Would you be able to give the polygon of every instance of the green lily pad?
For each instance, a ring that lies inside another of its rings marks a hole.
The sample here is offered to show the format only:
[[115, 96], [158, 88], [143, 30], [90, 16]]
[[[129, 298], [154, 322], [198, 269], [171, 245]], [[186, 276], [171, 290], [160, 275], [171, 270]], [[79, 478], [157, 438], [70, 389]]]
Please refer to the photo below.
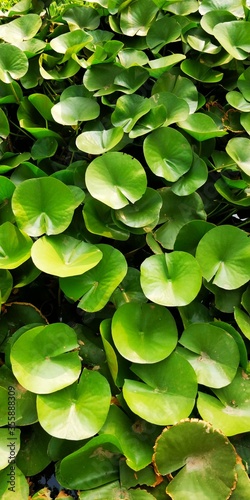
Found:
[[39, 421], [44, 429], [52, 436], [69, 440], [76, 440], [89, 438], [97, 433], [103, 425], [106, 419], [109, 410], [111, 395], [109, 385], [106, 379], [99, 372], [84, 369], [81, 375], [80, 381], [52, 394], [39, 395], [37, 398], [37, 408]]
[[75, 29], [67, 33], [64, 33], [52, 39], [50, 42], [52, 49], [56, 52], [64, 55], [61, 62], [67, 61], [73, 54], [77, 53], [90, 42], [92, 41], [92, 37], [83, 30], [81, 29]]
[[115, 217], [127, 226], [135, 228], [145, 227], [158, 220], [159, 215], [162, 204], [162, 199], [159, 193], [151, 188], [147, 188], [145, 192], [142, 197], [138, 201], [133, 204], [130, 204], [123, 208], [115, 212]]
[[17, 267], [27, 260], [29, 259], [32, 245], [32, 239], [28, 235], [21, 231], [15, 226], [9, 222], [6, 222], [0, 226], [0, 269], [13, 269]]
[[200, 290], [202, 281], [200, 268], [195, 258], [191, 255], [185, 252], [177, 251], [174, 252], [151, 256], [144, 260], [141, 266], [141, 283], [142, 289], [147, 298], [157, 304], [168, 306], [183, 306], [188, 304], [194, 300]]
[[227, 437], [215, 429], [208, 423], [201, 420], [191, 419], [179, 423], [170, 428], [164, 430], [157, 440], [155, 447], [155, 453], [153, 459], [159, 474], [165, 475], [181, 469], [174, 477], [167, 487], [166, 491], [170, 496], [176, 500], [183, 500], [183, 491], [185, 491], [185, 500], [192, 500], [195, 498], [219, 498], [227, 499], [231, 494], [235, 486], [235, 482], [236, 474], [235, 470], [236, 460], [236, 454], [234, 448], [229, 441]]
[[250, 164], [249, 159], [250, 143], [250, 139], [243, 137], [238, 137], [232, 139], [228, 141], [226, 148], [226, 151], [228, 154], [235, 162], [239, 167], [244, 172], [248, 175], [250, 175]]
[[98, 200], [115, 209], [119, 209], [125, 207], [129, 202], [133, 203], [142, 197], [145, 191], [147, 183], [145, 171], [139, 161], [128, 154], [117, 152], [108, 152], [92, 161], [87, 168], [86, 173], [86, 185], [91, 195]]
[[74, 4], [64, 12], [62, 16], [62, 19], [66, 20], [70, 29], [73, 31], [76, 27], [83, 29], [95, 30], [99, 25], [100, 21], [100, 17], [97, 10], [92, 7], [88, 5], [84, 6], [74, 5]]
[[84, 492], [80, 492], [79, 500], [106, 500], [107, 498], [110, 500], [120, 500], [124, 499], [129, 500], [152, 500], [156, 498], [145, 489], [138, 488], [134, 488], [128, 489], [121, 485], [119, 481], [115, 481], [113, 482], [95, 489]]
[[245, 112], [249, 112], [250, 110], [250, 103], [244, 99], [243, 95], [239, 92], [235, 91], [231, 91], [227, 93], [226, 98], [228, 102], [230, 105], [231, 106], [241, 111]]
[[81, 369], [81, 363], [77, 351], [78, 345], [76, 335], [73, 329], [62, 323], [55, 323], [47, 326], [38, 326], [25, 332], [16, 341], [12, 347], [10, 357], [13, 372], [18, 381], [23, 387], [32, 392], [39, 394], [46, 394], [57, 391], [66, 387], [76, 381], [79, 376]]
[[216, 226], [209, 222], [201, 220], [193, 220], [183, 225], [177, 235], [174, 246], [174, 250], [187, 252], [195, 256], [196, 249], [199, 242], [204, 235], [213, 228]]
[[172, 17], [166, 16], [163, 17], [155, 21], [151, 26], [147, 34], [146, 40], [149, 48], [151, 49], [154, 54], [159, 52], [163, 47], [169, 43], [176, 41], [179, 37], [181, 33], [181, 27], [179, 23]]
[[58, 234], [64, 231], [69, 225], [72, 219], [74, 211], [74, 198], [69, 188], [59, 180], [52, 177], [46, 177], [42, 178], [24, 180], [16, 189], [12, 198], [12, 208], [15, 215], [18, 226], [31, 236], [39, 236], [45, 233], [49, 235], [54, 234]]
[[115, 224], [111, 214], [111, 208], [97, 200], [93, 199], [92, 197], [88, 197], [84, 205], [83, 211], [83, 215], [86, 227], [90, 233], [97, 234], [111, 239], [126, 241], [129, 236], [129, 230], [125, 228], [120, 228]]
[[51, 460], [47, 453], [48, 444], [50, 440], [50, 436], [46, 433], [38, 423], [27, 429], [22, 429], [21, 440], [21, 444], [19, 452], [16, 459], [16, 463], [18, 467], [23, 473], [26, 476], [32, 476], [39, 473], [46, 467], [50, 464]]
[[13, 427], [7, 428], [0, 428], [0, 448], [1, 452], [0, 457], [0, 470], [1, 470], [7, 467], [9, 463], [15, 462], [15, 458], [20, 448], [20, 429]]
[[44, 158], [48, 158], [53, 156], [56, 152], [58, 145], [57, 140], [53, 137], [45, 137], [38, 139], [33, 145], [31, 149], [31, 155], [34, 160], [40, 160]]
[[10, 83], [14, 80], [19, 79], [25, 75], [28, 70], [28, 64], [29, 66], [28, 60], [25, 54], [22, 50], [15, 46], [8, 43], [3, 43], [5, 44], [1, 44], [0, 63], [0, 80], [5, 83]]
[[122, 304], [129, 302], [141, 302], [139, 303], [147, 302], [147, 299], [143, 293], [141, 288], [140, 281], [140, 273], [137, 269], [132, 267], [128, 267], [128, 270], [126, 275], [115, 291], [112, 293], [111, 300], [114, 304], [117, 310]]
[[179, 121], [184, 120], [188, 117], [190, 109], [186, 101], [183, 99], [175, 95], [171, 92], [161, 91], [163, 92], [155, 93], [150, 97], [151, 105], [156, 106], [162, 105], [165, 109], [166, 113], [166, 117], [164, 121], [164, 127], [168, 126], [173, 123], [175, 123]]
[[236, 487], [231, 496], [231, 500], [247, 500], [249, 495], [250, 495], [250, 482], [248, 474], [246, 472], [245, 468], [242, 463], [237, 463], [236, 465], [237, 481]]
[[122, 127], [116, 127], [101, 131], [96, 131], [94, 130], [81, 133], [76, 139], [76, 145], [78, 149], [85, 152], [89, 154], [98, 155], [108, 151], [113, 148], [122, 140], [123, 136], [123, 131]]
[[187, 326], [178, 342], [186, 349], [180, 348], [179, 352], [191, 364], [196, 373], [198, 382], [199, 383], [209, 387], [219, 388], [229, 384], [233, 379], [236, 374], [239, 363], [239, 352], [237, 344], [231, 335], [226, 331], [213, 325], [204, 323], [198, 323]]
[[[162, 188], [158, 191], [162, 198], [163, 202], [160, 214], [159, 223], [164, 223], [159, 227], [158, 227], [154, 234], [156, 240], [166, 249], [173, 249], [175, 244], [176, 239], [182, 227], [189, 222], [206, 219], [206, 213], [204, 209], [203, 201], [197, 192], [191, 194], [186, 196], [180, 196], [175, 194], [169, 186], [165, 188]], [[191, 233], [188, 237], [191, 238]]]
[[[181, 66], [182, 71], [190, 77], [196, 80], [206, 83], [217, 83], [222, 80], [223, 74], [221, 71], [212, 69], [208, 66], [201, 62], [189, 59], [184, 60], [186, 61], [182, 61]], [[211, 122], [210, 127], [211, 129]]]
[[182, 358], [178, 353], [174, 352], [167, 359], [151, 365], [132, 365], [132, 371], [144, 381], [144, 382], [126, 379], [123, 388], [123, 396], [131, 411], [147, 421], [157, 425], [170, 425], [181, 419], [188, 417], [192, 410], [194, 405], [197, 389], [197, 383], [195, 373], [191, 365]]
[[216, 397], [200, 392], [197, 403], [199, 412], [203, 418], [209, 419], [212, 424], [218, 428], [228, 436], [234, 435], [250, 431], [250, 410], [249, 406], [250, 386], [250, 381], [249, 376], [240, 367], [234, 379], [229, 385], [220, 389], [213, 390]]
[[129, 370], [129, 365], [127, 361], [119, 353], [115, 348], [111, 332], [111, 319], [107, 318], [102, 321], [100, 325], [100, 332], [106, 356], [106, 359], [110, 373], [114, 382], [117, 387], [121, 387], [124, 383], [124, 379], [128, 376]]
[[199, 141], [204, 141], [210, 139], [214, 137], [221, 137], [227, 134], [227, 131], [219, 129], [216, 124], [211, 117], [205, 114], [201, 113], [196, 113], [190, 116], [184, 121], [178, 123], [178, 126], [186, 131], [190, 135]]
[[205, 161], [200, 158], [199, 156], [194, 153], [193, 160], [190, 170], [179, 179], [174, 184], [171, 189], [176, 194], [180, 196], [185, 196], [189, 195], [193, 193], [203, 185], [207, 182], [208, 172], [207, 167]]
[[[198, 104], [198, 92], [196, 87], [192, 81], [187, 78], [174, 73], [170, 71], [164, 73], [155, 83], [152, 90], [152, 94], [163, 93], [167, 92], [183, 100], [187, 103], [189, 107], [190, 113], [194, 113], [196, 111]], [[171, 105], [168, 101], [168, 105], [169, 103], [171, 109]], [[186, 116], [183, 118], [181, 119], [186, 119]], [[174, 101], [176, 105], [176, 101], [174, 100]]]
[[156, 437], [158, 433], [158, 429], [153, 430], [153, 426], [147, 422], [139, 420], [133, 423], [133, 422], [124, 412], [124, 411], [114, 404], [110, 406], [109, 413], [104, 425], [100, 431], [100, 435], [106, 434], [115, 436], [119, 442], [121, 450], [126, 458], [126, 462], [129, 467], [135, 471], [141, 470], [152, 462], [152, 448]]
[[98, 117], [100, 112], [100, 108], [98, 103], [94, 99], [86, 97], [77, 97], [72, 96], [64, 99], [59, 102], [52, 107], [51, 112], [53, 117], [56, 122], [65, 125], [77, 126], [79, 121], [85, 121], [92, 120]]
[[[32, 424], [37, 421], [36, 401], [36, 397], [34, 393], [28, 391], [18, 383], [11, 370], [6, 366], [8, 365], [3, 365], [0, 369], [0, 386], [7, 392], [11, 387], [12, 393], [12, 397], [15, 401], [15, 417], [12, 421], [19, 426], [28, 425]], [[6, 399], [6, 403], [1, 405], [4, 410], [5, 408], [4, 414], [7, 420], [8, 408], [8, 403]], [[6, 425], [8, 423], [7, 421], [2, 425]]]
[[45, 273], [62, 277], [77, 276], [87, 271], [98, 264], [102, 257], [102, 252], [94, 245], [76, 239], [70, 236], [62, 235], [56, 236], [44, 236], [36, 241], [32, 246], [31, 255], [33, 261], [36, 267]]
[[241, 298], [244, 286], [231, 290], [226, 290], [217, 286], [211, 282], [207, 282], [204, 278], [204, 285], [209, 291], [213, 293], [214, 297], [214, 304], [217, 309], [225, 313], [233, 313], [236, 306], [240, 306]]
[[249, 34], [250, 22], [241, 20], [220, 23], [215, 26], [213, 30], [213, 35], [219, 42], [226, 51], [234, 58], [238, 60], [242, 60], [247, 59], [250, 48], [250, 36]]
[[120, 24], [120, 28], [123, 34], [127, 36], [131, 37], [135, 35], [140, 36], [145, 36], [154, 20], [158, 9], [154, 2], [151, 0], [146, 0], [143, 5], [139, 0], [135, 0], [133, 3], [133, 7], [129, 4], [121, 11]]
[[151, 107], [149, 99], [147, 99], [139, 95], [135, 94], [133, 95], [128, 95], [122, 96], [117, 99], [116, 105], [111, 117], [112, 124], [116, 127], [122, 127], [125, 133], [129, 133], [133, 128], [137, 121], [144, 115], [149, 112]]
[[92, 438], [83, 447], [64, 458], [60, 463], [56, 476], [61, 485], [67, 488], [71, 488], [85, 490], [89, 490], [109, 483], [118, 479], [119, 475], [119, 462], [121, 455], [118, 439], [111, 435], [103, 435]]
[[117, 349], [124, 358], [136, 363], [155, 363], [169, 356], [176, 346], [177, 342], [177, 329], [174, 319], [171, 314], [166, 308], [153, 304], [142, 304], [134, 302], [123, 304], [115, 313], [112, 320], [112, 334], [115, 345]]
[[193, 159], [193, 155], [191, 147], [188, 142], [182, 134], [176, 130], [168, 127], [166, 127], [154, 131], [145, 138], [143, 146], [144, 154], [147, 164], [155, 175], [162, 177], [168, 181], [173, 182], [177, 180], [190, 169]]
[[38, 15], [33, 13], [29, 13], [28, 15], [19, 16], [19, 17], [8, 23], [0, 25], [0, 38], [7, 42], [17, 46], [24, 40], [29, 40], [33, 38], [37, 33], [42, 23], [41, 17]]
[[229, 290], [238, 288], [247, 282], [250, 277], [250, 263], [249, 259], [250, 245], [247, 235], [244, 231], [232, 226], [226, 225], [222, 226], [218, 226], [212, 229], [203, 236], [198, 245], [196, 253], [196, 258], [201, 266], [202, 274], [209, 282], [213, 277], [212, 283], [224, 289]]
[[101, 244], [96, 246], [102, 254], [102, 259], [93, 269], [86, 272], [80, 276], [73, 276], [70, 278], [60, 278], [60, 286], [64, 293], [73, 300], [77, 300], [81, 297], [78, 307], [86, 311], [93, 312], [101, 310], [106, 304], [116, 288], [125, 276], [127, 272], [127, 264], [125, 258], [121, 252], [109, 245]]

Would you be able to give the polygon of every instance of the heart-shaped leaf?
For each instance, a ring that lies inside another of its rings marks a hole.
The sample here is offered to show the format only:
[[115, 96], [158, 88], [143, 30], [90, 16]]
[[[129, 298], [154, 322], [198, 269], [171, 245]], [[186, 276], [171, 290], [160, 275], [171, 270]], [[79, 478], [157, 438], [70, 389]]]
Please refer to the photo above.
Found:
[[243, 172], [245, 172], [249, 177], [250, 173], [250, 164], [249, 160], [250, 144], [250, 139], [243, 137], [238, 137], [232, 139], [228, 141], [226, 148], [226, 151], [228, 154], [235, 162], [240, 168]]
[[158, 10], [157, 6], [155, 4], [152, 0], [146, 0], [143, 5], [139, 0], [135, 0], [133, 7], [129, 4], [121, 11], [120, 23], [120, 27], [123, 34], [131, 37], [135, 35], [140, 36], [145, 36], [147, 33], [150, 26], [153, 21]]
[[123, 388], [123, 396], [131, 411], [147, 421], [157, 425], [170, 425], [181, 419], [188, 417], [193, 408], [197, 390], [197, 383], [195, 373], [190, 364], [184, 361], [180, 355], [174, 352], [166, 359], [152, 365], [132, 365], [132, 369], [144, 382], [126, 379]]
[[131, 96], [127, 95], [119, 97], [116, 103], [116, 107], [111, 116], [112, 124], [117, 127], [122, 127], [126, 133], [129, 133], [133, 128], [136, 122], [144, 115], [149, 111], [151, 107], [149, 99], [147, 99], [139, 95], [135, 94]]
[[168, 127], [153, 131], [153, 132], [145, 138], [143, 146], [144, 154], [147, 164], [155, 175], [162, 177], [168, 181], [173, 182], [177, 180], [190, 169], [193, 159], [193, 155], [191, 147], [188, 142], [182, 134], [176, 130]]
[[8, 23], [0, 25], [0, 38], [7, 42], [11, 43], [13, 45], [18, 45], [24, 40], [29, 40], [33, 38], [41, 26], [42, 22], [41, 18], [38, 14], [31, 13], [21, 16]]
[[77, 338], [74, 330], [65, 324], [61, 323], [56, 323], [46, 326], [39, 326], [31, 329], [25, 332], [17, 339], [12, 348], [10, 358], [13, 372], [19, 383], [28, 390], [40, 394], [46, 394], [58, 391], [70, 385], [78, 379], [81, 369], [81, 364], [80, 359], [76, 350], [78, 347]]
[[144, 260], [141, 266], [141, 284], [143, 292], [151, 301], [161, 305], [170, 306], [183, 306], [188, 304], [194, 300], [198, 293], [201, 287], [201, 273], [200, 268], [195, 258], [191, 255], [185, 252], [173, 251], [175, 252], [151, 256]]
[[31, 236], [39, 236], [45, 233], [49, 235], [62, 233], [68, 227], [72, 219], [75, 207], [73, 195], [68, 187], [59, 180], [52, 177], [45, 177], [36, 179], [28, 179], [17, 186], [12, 198], [12, 208], [16, 218], [19, 227]]
[[237, 371], [239, 363], [239, 352], [237, 344], [230, 334], [226, 331], [213, 325], [204, 323], [197, 323], [189, 326], [183, 333], [179, 341], [186, 349], [181, 348], [178, 352], [186, 358], [190, 363], [196, 372], [198, 383], [211, 387], [219, 388], [229, 384], [233, 379]]
[[141, 164], [138, 160], [127, 154], [116, 152], [109, 152], [93, 160], [89, 165], [86, 171], [86, 185], [91, 195], [98, 200], [115, 209], [119, 209], [125, 206], [130, 202], [133, 203], [142, 197], [146, 189], [147, 182], [145, 172]]
[[238, 228], [227, 225], [215, 227], [203, 236], [198, 245], [196, 253], [196, 257], [200, 265], [202, 271], [202, 275], [209, 281], [213, 278], [213, 283], [222, 288], [228, 290], [235, 289], [246, 283], [250, 277], [250, 263], [249, 259], [250, 243], [246, 233]]
[[53, 106], [51, 110], [52, 115], [55, 121], [63, 125], [67, 125], [76, 126], [79, 121], [85, 121], [92, 120], [98, 117], [100, 112], [100, 108], [98, 103], [92, 98], [84, 97], [69, 97], [62, 100], [58, 103]]
[[211, 117], [205, 114], [201, 113], [196, 113], [190, 116], [184, 121], [178, 123], [178, 126], [186, 131], [190, 135], [199, 141], [204, 141], [210, 139], [214, 137], [221, 137], [227, 134], [227, 132], [218, 128], [215, 123]]
[[102, 427], [106, 419], [109, 410], [111, 394], [108, 382], [101, 374], [95, 371], [84, 369], [82, 373], [79, 381], [67, 387], [52, 394], [39, 395], [37, 398], [37, 408], [39, 420], [43, 428], [51, 435], [61, 439], [74, 440], [86, 439], [96, 434]]
[[45, 236], [38, 239], [33, 245], [31, 255], [33, 261], [37, 268], [46, 273], [62, 277], [77, 276], [87, 271], [98, 264], [102, 257], [102, 252], [95, 246], [89, 243], [86, 243], [69, 236], [60, 235], [58, 236], [49, 237]]
[[[167, 475], [181, 468], [167, 487], [166, 491], [176, 500], [183, 500], [183, 489], [185, 492], [185, 496], [186, 500], [192, 500], [195, 498], [222, 498], [226, 500], [230, 495], [235, 486], [235, 477], [236, 453], [234, 448], [229, 441], [227, 437], [214, 428], [208, 423], [201, 420], [191, 419], [179, 423], [167, 429], [165, 429], [158, 439], [155, 446], [155, 453], [153, 459], [159, 474]], [[211, 472], [213, 479], [211, 482]]]
[[234, 58], [238, 60], [243, 60], [248, 57], [248, 53], [250, 49], [250, 36], [249, 34], [250, 22], [241, 20], [220, 23], [215, 26], [213, 30], [213, 35], [219, 42], [226, 51]]
[[152, 304], [146, 304], [134, 302], [126, 303], [118, 308], [113, 317], [112, 322], [112, 334], [115, 345], [117, 349], [124, 358], [136, 363], [155, 363], [169, 356], [176, 346], [177, 342], [177, 330], [175, 322], [171, 314], [166, 308]]

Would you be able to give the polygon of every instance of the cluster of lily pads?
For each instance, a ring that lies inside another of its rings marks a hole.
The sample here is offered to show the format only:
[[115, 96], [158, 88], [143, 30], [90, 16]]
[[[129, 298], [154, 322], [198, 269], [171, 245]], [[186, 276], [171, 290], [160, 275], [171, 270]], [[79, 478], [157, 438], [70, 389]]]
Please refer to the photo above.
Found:
[[[58, 483], [69, 492], [59, 497], [93, 500], [130, 499], [249, 500], [250, 428], [250, 372], [248, 358], [250, 334], [250, 196], [250, 4], [245, 0], [102, 0], [64, 3], [38, 0], [23, 0], [0, 13], [0, 330], [0, 405], [4, 410], [0, 416], [0, 495], [4, 500], [21, 499], [52, 498], [47, 487], [37, 492], [31, 479], [53, 464]], [[15, 424], [14, 428], [15, 462], [9, 460], [10, 431], [8, 413], [10, 387], [15, 396]], [[15, 467], [15, 492], [9, 489], [8, 478]]]

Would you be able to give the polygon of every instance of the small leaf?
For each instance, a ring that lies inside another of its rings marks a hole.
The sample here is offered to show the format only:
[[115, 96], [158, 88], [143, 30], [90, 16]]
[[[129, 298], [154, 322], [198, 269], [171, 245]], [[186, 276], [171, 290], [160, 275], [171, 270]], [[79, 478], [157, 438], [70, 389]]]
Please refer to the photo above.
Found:
[[112, 149], [120, 142], [123, 136], [123, 127], [116, 127], [101, 131], [93, 130], [84, 132], [79, 135], [76, 139], [76, 145], [78, 149], [92, 155], [99, 155]]

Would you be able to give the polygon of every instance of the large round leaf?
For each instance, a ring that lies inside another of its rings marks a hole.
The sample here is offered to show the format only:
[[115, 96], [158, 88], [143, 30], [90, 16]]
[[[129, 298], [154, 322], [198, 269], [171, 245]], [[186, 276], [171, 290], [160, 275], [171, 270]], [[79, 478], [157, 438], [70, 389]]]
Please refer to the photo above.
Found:
[[92, 269], [82, 275], [69, 278], [60, 279], [60, 285], [64, 293], [73, 300], [77, 300], [81, 297], [78, 307], [89, 312], [94, 312], [103, 308], [110, 298], [116, 288], [125, 276], [127, 272], [127, 265], [126, 260], [122, 253], [118, 250], [109, 245], [101, 244], [96, 246], [98, 247], [103, 256], [101, 261]]
[[169, 474], [181, 468], [167, 487], [167, 491], [173, 499], [178, 500], [211, 499], [228, 499], [235, 486], [235, 482], [236, 474], [235, 470], [236, 460], [236, 453], [233, 447], [227, 438], [208, 423], [201, 420], [192, 419], [179, 423], [171, 428], [165, 429], [156, 442], [153, 460], [159, 473], [164, 475]]
[[192, 220], [194, 221], [187, 222], [180, 230], [176, 238], [174, 246], [174, 250], [179, 250], [187, 252], [195, 256], [196, 249], [199, 242], [202, 237], [210, 230], [215, 227], [215, 225], [206, 221], [200, 220]]
[[180, 354], [184, 356], [190, 363], [196, 372], [198, 383], [211, 387], [218, 388], [223, 387], [231, 382], [236, 374], [239, 363], [239, 352], [237, 344], [231, 335], [226, 331], [210, 324], [202, 323], [197, 323], [189, 326], [182, 335], [179, 341], [186, 349], [180, 348]]
[[89, 243], [85, 243], [70, 236], [59, 235], [57, 236], [44, 236], [36, 241], [33, 245], [31, 255], [33, 261], [37, 268], [46, 273], [62, 277], [74, 276], [82, 274], [98, 264], [102, 257], [102, 252], [95, 246]]
[[238, 288], [250, 280], [250, 242], [247, 233], [240, 229], [229, 225], [215, 227], [206, 233], [199, 242], [196, 253], [196, 257], [200, 265], [202, 271], [202, 275], [209, 281], [213, 278], [212, 283], [224, 289], [229, 290]]
[[24, 40], [29, 40], [33, 38], [41, 26], [42, 22], [41, 18], [38, 14], [30, 13], [27, 15], [20, 16], [17, 18], [10, 22], [2, 24], [0, 27], [0, 38], [7, 42], [17, 46]]
[[149, 135], [148, 135], [144, 141], [143, 148], [146, 161], [153, 173], [158, 176], [162, 177], [168, 181], [173, 182], [177, 180], [190, 169], [193, 159], [193, 153], [190, 145], [185, 137], [178, 131], [169, 127], [165, 127], [154, 131]]
[[250, 408], [249, 404], [250, 394], [250, 380], [249, 375], [239, 368], [235, 377], [231, 383], [225, 387], [213, 391], [217, 397], [217, 398], [205, 393], [200, 392], [198, 400], [198, 410], [203, 419], [205, 418], [227, 435], [233, 435], [246, 432], [250, 432]]
[[68, 387], [52, 394], [40, 395], [37, 398], [37, 408], [39, 421], [43, 428], [51, 435], [61, 439], [74, 440], [86, 439], [96, 434], [102, 427], [106, 419], [109, 410], [111, 395], [109, 385], [106, 379], [96, 371], [92, 371], [84, 369], [79, 382], [76, 382]]
[[116, 127], [105, 130], [100, 131], [96, 130], [92, 130], [81, 133], [76, 139], [76, 145], [78, 149], [87, 153], [95, 155], [99, 155], [108, 151], [116, 146], [121, 140], [123, 136], [123, 131], [122, 127]]
[[174, 319], [169, 311], [165, 308], [154, 304], [130, 302], [125, 304], [118, 308], [113, 317], [112, 322], [112, 334], [115, 345], [118, 350], [123, 357], [136, 363], [155, 363], [164, 359], [173, 351], [177, 343], [177, 329]]
[[116, 127], [122, 127], [126, 133], [129, 133], [133, 128], [137, 121], [144, 115], [149, 112], [151, 107], [149, 98], [147, 99], [139, 95], [135, 94], [133, 95], [127, 95], [119, 97], [116, 104], [115, 109], [111, 116], [112, 124]]
[[126, 379], [123, 388], [123, 396], [131, 411], [147, 421], [157, 425], [169, 425], [189, 416], [193, 408], [197, 391], [197, 383], [195, 373], [192, 367], [178, 353], [174, 352], [166, 359], [157, 363], [148, 365], [133, 365], [132, 369], [144, 382]]
[[130, 202], [133, 203], [142, 197], [146, 189], [147, 181], [145, 172], [142, 166], [138, 160], [127, 154], [116, 152], [109, 152], [93, 160], [89, 165], [86, 171], [86, 185], [90, 193], [93, 197], [114, 209], [119, 209], [125, 206]]
[[238, 137], [232, 139], [228, 141], [226, 148], [226, 151], [228, 154], [235, 162], [240, 168], [244, 172], [249, 176], [250, 176], [250, 162], [249, 158], [250, 150], [250, 139], [249, 139], [245, 137]]
[[9, 222], [6, 222], [0, 226], [0, 269], [13, 269], [19, 266], [24, 262], [28, 260], [30, 256], [32, 244], [32, 239], [26, 234], [21, 231], [15, 226]]
[[12, 348], [10, 358], [14, 375], [20, 384], [27, 389], [38, 394], [45, 394], [57, 391], [66, 387], [76, 381], [79, 376], [81, 369], [81, 364], [80, 359], [76, 350], [78, 347], [77, 338], [74, 330], [65, 324], [61, 323], [56, 323], [45, 326], [39, 326], [31, 329], [25, 332], [17, 339]]
[[28, 179], [17, 186], [12, 198], [12, 208], [15, 215], [18, 226], [31, 236], [39, 236], [45, 233], [50, 235], [53, 234], [58, 234], [64, 231], [69, 225], [72, 219], [75, 207], [73, 194], [67, 186], [59, 180], [52, 177], [45, 177], [36, 179]]
[[17, 47], [13, 45], [6, 43], [1, 43], [0, 60], [0, 80], [6, 83], [10, 83], [14, 80], [19, 79], [25, 75], [28, 70], [29, 63], [27, 58], [24, 52]]
[[174, 252], [151, 256], [144, 260], [141, 266], [141, 284], [143, 292], [151, 301], [161, 305], [170, 306], [183, 306], [192, 302], [197, 295], [201, 287], [202, 278], [199, 266], [195, 258], [186, 252], [176, 251]]
[[184, 130], [198, 141], [204, 141], [210, 139], [214, 137], [221, 137], [227, 134], [227, 132], [218, 128], [216, 124], [213, 119], [209, 116], [203, 113], [196, 113], [191, 115], [184, 121], [178, 123], [178, 126]]

